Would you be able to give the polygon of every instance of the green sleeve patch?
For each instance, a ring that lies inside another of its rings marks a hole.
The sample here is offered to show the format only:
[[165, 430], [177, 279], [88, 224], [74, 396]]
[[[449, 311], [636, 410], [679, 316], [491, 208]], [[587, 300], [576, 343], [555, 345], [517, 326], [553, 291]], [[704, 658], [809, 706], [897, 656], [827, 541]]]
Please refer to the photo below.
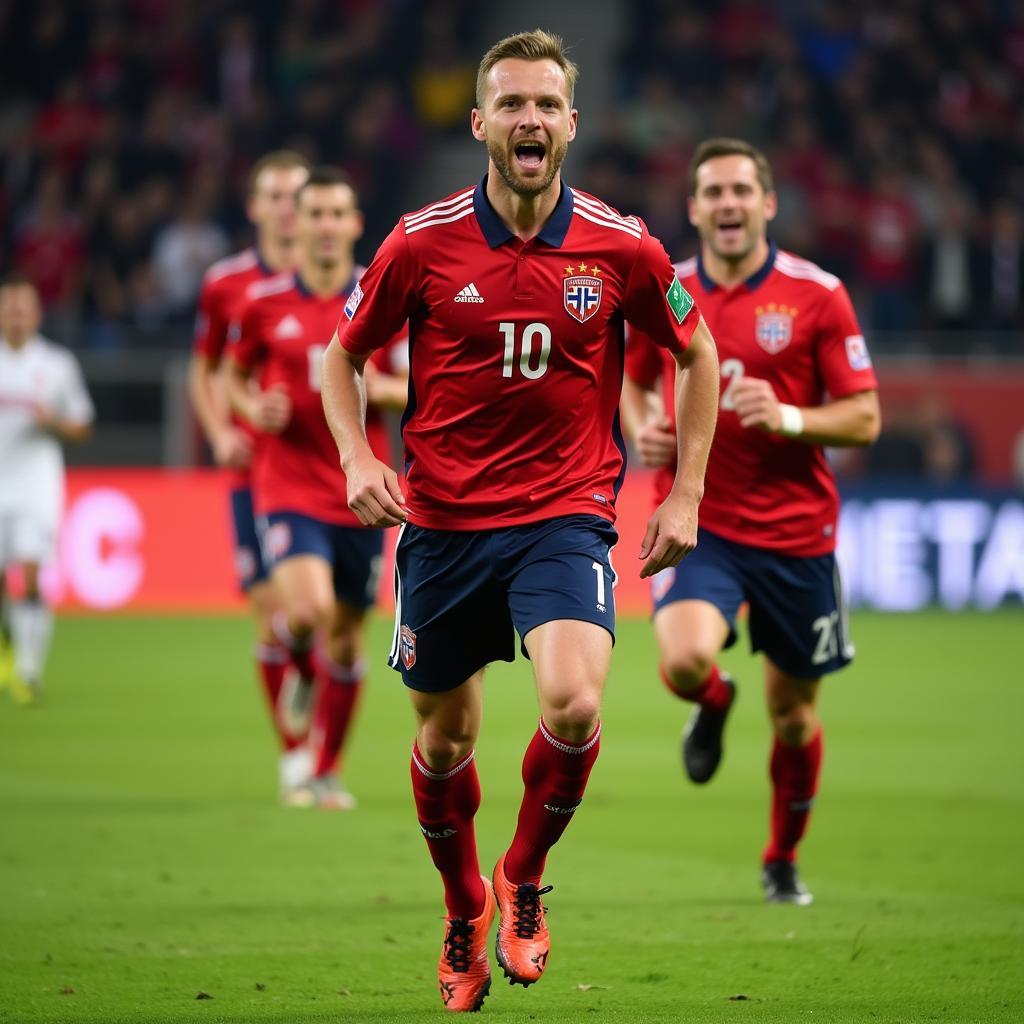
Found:
[[666, 301], [680, 325], [694, 304], [693, 299], [675, 276], [671, 285], [666, 293]]

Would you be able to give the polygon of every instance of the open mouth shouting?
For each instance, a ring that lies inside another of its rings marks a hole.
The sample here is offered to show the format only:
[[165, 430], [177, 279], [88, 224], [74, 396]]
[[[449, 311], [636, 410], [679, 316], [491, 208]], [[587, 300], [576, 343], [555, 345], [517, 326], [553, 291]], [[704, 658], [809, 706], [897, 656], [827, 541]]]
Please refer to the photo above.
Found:
[[545, 146], [540, 140], [522, 140], [515, 144], [513, 149], [516, 167], [521, 171], [529, 172], [540, 170], [543, 165], [547, 150]]
[[744, 238], [744, 225], [741, 219], [728, 219], [718, 222], [715, 226], [715, 230], [718, 240], [722, 243], [733, 243]]

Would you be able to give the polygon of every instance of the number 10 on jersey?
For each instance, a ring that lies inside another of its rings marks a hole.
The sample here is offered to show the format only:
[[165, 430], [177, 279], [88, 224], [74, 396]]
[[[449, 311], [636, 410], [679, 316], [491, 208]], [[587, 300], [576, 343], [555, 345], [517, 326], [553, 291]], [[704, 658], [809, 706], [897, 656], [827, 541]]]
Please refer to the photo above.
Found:
[[[530, 380], [535, 380], [543, 377], [547, 370], [551, 346], [551, 330], [546, 324], [537, 322], [529, 324], [523, 329], [519, 347], [518, 367], [523, 377]], [[513, 378], [516, 364], [516, 324], [511, 322], [503, 322], [498, 325], [504, 341], [504, 352], [502, 376], [506, 378]], [[533, 361], [534, 342], [539, 340], [539, 352], [534, 366]]]

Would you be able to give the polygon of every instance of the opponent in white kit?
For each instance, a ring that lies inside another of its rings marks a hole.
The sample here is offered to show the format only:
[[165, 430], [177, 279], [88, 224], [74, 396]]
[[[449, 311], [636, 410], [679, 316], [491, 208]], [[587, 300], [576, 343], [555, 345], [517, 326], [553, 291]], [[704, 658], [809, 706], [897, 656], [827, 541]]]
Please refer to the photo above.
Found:
[[[50, 560], [55, 551], [64, 497], [64, 467], [61, 442], [83, 441], [89, 436], [95, 412], [78, 364], [70, 352], [39, 335], [41, 312], [38, 294], [32, 282], [18, 276], [0, 284], [0, 686], [10, 686], [15, 700], [26, 705], [37, 698], [52, 630], [52, 613], [45, 603], [39, 587], [40, 567]], [[5, 581], [8, 568], [19, 565], [24, 586], [17, 600], [8, 598]]]

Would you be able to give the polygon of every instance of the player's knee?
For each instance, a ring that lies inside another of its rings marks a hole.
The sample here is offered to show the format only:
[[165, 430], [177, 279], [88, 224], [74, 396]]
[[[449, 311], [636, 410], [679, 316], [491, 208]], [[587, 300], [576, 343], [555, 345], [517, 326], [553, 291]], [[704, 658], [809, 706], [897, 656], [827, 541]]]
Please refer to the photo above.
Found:
[[422, 724], [417, 737], [417, 747], [431, 769], [442, 771], [451, 767], [467, 756], [474, 749], [476, 737], [467, 729], [428, 720]]
[[669, 652], [664, 661], [664, 671], [677, 689], [684, 692], [697, 687], [705, 680], [712, 669], [717, 652], [696, 647], [685, 647]]
[[287, 610], [288, 626], [292, 633], [299, 636], [307, 635], [317, 629], [325, 626], [329, 623], [332, 610], [330, 603], [317, 601], [314, 597], [305, 600], [293, 602]]
[[596, 727], [600, 718], [600, 700], [595, 694], [580, 693], [563, 702], [545, 708], [543, 715], [545, 725], [556, 736], [571, 742], [579, 742], [588, 738]]
[[777, 703], [769, 708], [775, 734], [783, 744], [790, 746], [802, 746], [811, 740], [818, 728], [818, 717], [813, 704], [803, 702], [789, 701]]

